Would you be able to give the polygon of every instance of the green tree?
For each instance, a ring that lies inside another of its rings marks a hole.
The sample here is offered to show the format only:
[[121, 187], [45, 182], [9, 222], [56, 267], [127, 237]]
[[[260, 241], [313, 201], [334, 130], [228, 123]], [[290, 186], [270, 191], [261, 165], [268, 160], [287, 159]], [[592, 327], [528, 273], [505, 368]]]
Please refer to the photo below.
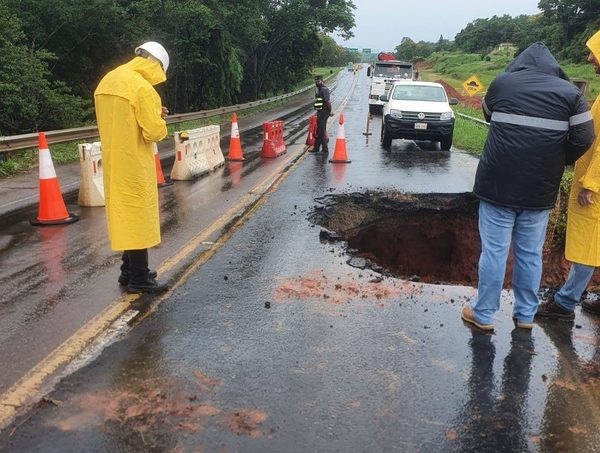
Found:
[[[4, 79], [2, 105], [4, 118], [28, 117], [35, 125], [48, 120], [39, 112], [19, 113], [27, 108], [15, 93], [27, 86], [31, 92], [32, 79], [40, 83], [38, 92], [46, 95], [46, 105], [52, 104], [57, 122], [65, 123], [70, 114], [73, 121], [70, 127], [79, 123], [82, 110], [81, 105], [73, 107], [78, 98], [72, 96], [67, 88], [90, 101], [100, 78], [116, 66], [132, 58], [135, 46], [147, 40], [159, 41], [165, 45], [171, 58], [167, 82], [158, 88], [166, 104], [172, 112], [185, 112], [250, 100], [286, 89], [302, 78], [322, 59], [343, 61], [349, 56], [322, 37], [336, 31], [346, 38], [352, 35], [354, 4], [349, 0], [89, 0], [82, 2], [70, 0], [1, 0], [4, 22], [11, 25], [1, 32], [10, 45], [3, 49], [2, 72]], [[74, 108], [59, 110], [54, 99], [64, 100], [63, 104]], [[18, 37], [6, 37], [14, 28], [18, 28]], [[20, 79], [27, 73], [29, 85]], [[30, 66], [29, 72], [16, 69]], [[26, 127], [15, 124], [12, 129]], [[43, 80], [47, 89], [41, 90]]]
[[113, 0], [88, 0], [79, 2], [71, 0], [3, 0], [14, 14], [18, 16], [26, 33], [27, 46], [33, 51], [46, 50], [55, 56], [49, 68], [55, 78], [62, 80], [77, 94], [90, 99], [96, 84], [104, 74], [131, 54], [136, 30], [133, 11], [135, 2], [120, 2], [130, 6], [126, 7]]
[[458, 48], [470, 53], [486, 53], [492, 50], [498, 45], [503, 42], [512, 42], [512, 39], [517, 31], [516, 21], [509, 15], [505, 15], [500, 17], [494, 16], [488, 19], [477, 19], [469, 24], [455, 36], [455, 42]]
[[318, 66], [343, 66], [352, 62], [357, 63], [361, 61], [362, 55], [358, 52], [352, 52], [345, 48], [337, 44], [335, 40], [329, 36], [323, 33], [319, 33], [320, 47], [320, 52], [315, 64]]
[[5, 4], [0, 3], [0, 135], [16, 134], [49, 129], [72, 127], [80, 125], [86, 116], [86, 103], [81, 99], [71, 94], [64, 83], [52, 79], [48, 66], [55, 61], [55, 57], [46, 50], [29, 49], [19, 18], [14, 15]]
[[298, 40], [318, 40], [317, 31], [328, 33], [338, 31], [344, 39], [351, 37], [354, 24], [353, 11], [355, 7], [350, 0], [281, 0], [274, 2], [264, 1], [258, 2], [262, 9], [257, 8], [253, 11], [266, 19], [267, 27], [260, 39], [253, 42], [240, 43], [246, 55], [244, 84], [247, 96], [251, 98], [258, 98], [261, 94], [269, 91], [272, 86], [264, 84], [269, 80], [271, 84], [276, 83], [281, 77], [285, 77], [287, 70], [281, 66], [301, 66], [306, 71], [308, 67], [314, 66], [316, 54], [290, 55], [291, 61], [284, 61], [283, 57], [290, 45]]
[[543, 37], [550, 47], [559, 57], [583, 62], [587, 53], [585, 42], [600, 26], [600, 3], [596, 0], [540, 0], [538, 6], [543, 12], [543, 18], [541, 22]]
[[435, 51], [438, 46], [446, 46], [442, 36], [437, 44], [424, 41], [415, 42], [410, 38], [404, 37], [399, 45], [395, 49], [395, 54], [400, 60], [411, 61], [417, 58], [425, 58], [431, 55]]

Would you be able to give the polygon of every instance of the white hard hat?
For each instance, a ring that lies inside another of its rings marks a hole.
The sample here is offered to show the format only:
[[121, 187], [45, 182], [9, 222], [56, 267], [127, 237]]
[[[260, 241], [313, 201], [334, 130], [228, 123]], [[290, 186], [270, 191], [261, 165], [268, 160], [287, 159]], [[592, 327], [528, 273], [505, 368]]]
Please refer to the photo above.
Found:
[[162, 45], [157, 42], [149, 41], [135, 48], [135, 53], [137, 56], [140, 50], [144, 50], [145, 51], [160, 61], [164, 72], [166, 73], [169, 65], [169, 56], [166, 50]]

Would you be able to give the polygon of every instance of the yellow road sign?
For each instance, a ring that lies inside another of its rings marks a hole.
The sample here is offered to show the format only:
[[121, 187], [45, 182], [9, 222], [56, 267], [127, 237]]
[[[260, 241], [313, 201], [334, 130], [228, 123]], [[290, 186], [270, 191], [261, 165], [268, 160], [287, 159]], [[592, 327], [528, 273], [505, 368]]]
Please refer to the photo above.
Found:
[[469, 96], [473, 96], [478, 93], [484, 90], [484, 86], [483, 85], [475, 75], [473, 75], [465, 81], [462, 85], [464, 89], [469, 95]]

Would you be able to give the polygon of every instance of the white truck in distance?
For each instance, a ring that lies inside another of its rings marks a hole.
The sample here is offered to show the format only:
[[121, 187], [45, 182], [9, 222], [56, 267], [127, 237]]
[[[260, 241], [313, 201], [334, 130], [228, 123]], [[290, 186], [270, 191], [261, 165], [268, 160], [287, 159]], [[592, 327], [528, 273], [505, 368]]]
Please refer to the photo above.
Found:
[[395, 81], [400, 80], [413, 80], [413, 67], [412, 63], [408, 63], [396, 60], [378, 60], [370, 69], [370, 73], [371, 81], [369, 97], [369, 108], [371, 113], [380, 112], [383, 107], [384, 102], [380, 100], [380, 97], [385, 95]]

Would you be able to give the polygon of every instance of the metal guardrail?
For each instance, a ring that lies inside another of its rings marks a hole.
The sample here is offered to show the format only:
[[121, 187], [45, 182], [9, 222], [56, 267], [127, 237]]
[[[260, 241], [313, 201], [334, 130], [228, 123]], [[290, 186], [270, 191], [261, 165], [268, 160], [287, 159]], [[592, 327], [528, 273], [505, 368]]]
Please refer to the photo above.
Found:
[[[296, 96], [314, 88], [314, 84], [299, 90], [270, 98], [209, 110], [193, 112], [182, 114], [176, 114], [168, 116], [166, 120], [167, 124], [173, 124], [181, 122], [206, 118], [248, 109], [261, 105], [270, 103]], [[45, 132], [46, 137], [49, 144], [61, 143], [98, 137], [98, 131], [97, 126], [86, 126], [86, 127], [49, 131]], [[0, 137], [0, 153], [12, 152], [30, 148], [35, 148], [38, 143], [38, 133], [30, 133], [26, 134]], [[335, 75], [335, 73], [326, 77], [326, 81]]]
[[488, 127], [489, 127], [490, 123], [480, 119], [466, 115], [459, 112], [456, 112], [456, 116], [457, 115], [470, 121], [472, 121], [485, 126]]

